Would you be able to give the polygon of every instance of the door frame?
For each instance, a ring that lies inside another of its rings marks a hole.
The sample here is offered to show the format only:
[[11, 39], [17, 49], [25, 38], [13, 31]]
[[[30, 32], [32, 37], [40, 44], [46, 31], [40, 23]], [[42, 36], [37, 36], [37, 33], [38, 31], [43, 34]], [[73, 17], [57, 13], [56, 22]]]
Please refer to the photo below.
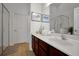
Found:
[[3, 3], [1, 3], [2, 7], [2, 34], [1, 32], [2, 36], [2, 56], [4, 51], [3, 48], [3, 8], [4, 10], [5, 8], [9, 15], [8, 18], [8, 47], [10, 44], [10, 23], [9, 25], [10, 21], [10, 14], [9, 10], [8, 10]]

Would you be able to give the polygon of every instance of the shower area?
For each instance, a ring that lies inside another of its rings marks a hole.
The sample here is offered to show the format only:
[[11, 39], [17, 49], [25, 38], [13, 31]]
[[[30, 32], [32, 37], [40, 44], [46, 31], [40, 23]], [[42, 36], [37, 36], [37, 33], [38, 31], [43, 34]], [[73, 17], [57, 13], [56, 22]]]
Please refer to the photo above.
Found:
[[69, 16], [64, 15], [60, 15], [52, 18], [54, 19], [52, 20], [53, 24], [53, 29], [54, 29], [56, 33], [62, 33], [67, 34], [68, 33], [69, 25]]

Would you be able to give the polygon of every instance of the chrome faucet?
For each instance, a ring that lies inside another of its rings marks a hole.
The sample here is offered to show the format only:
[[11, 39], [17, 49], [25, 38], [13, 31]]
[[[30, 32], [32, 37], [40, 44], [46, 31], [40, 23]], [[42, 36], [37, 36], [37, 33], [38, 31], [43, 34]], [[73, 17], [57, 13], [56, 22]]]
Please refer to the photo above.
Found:
[[63, 40], [66, 40], [65, 35], [62, 34], [61, 36]]
[[41, 25], [39, 29], [39, 33], [42, 34], [42, 30], [44, 30], [44, 26]]

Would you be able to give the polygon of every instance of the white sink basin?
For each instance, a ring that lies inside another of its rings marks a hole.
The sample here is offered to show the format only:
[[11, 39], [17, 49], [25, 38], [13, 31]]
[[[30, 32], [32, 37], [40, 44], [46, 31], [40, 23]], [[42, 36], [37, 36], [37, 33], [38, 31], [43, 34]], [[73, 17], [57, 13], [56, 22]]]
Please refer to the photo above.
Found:
[[[60, 35], [62, 34], [55, 34], [57, 33], [53, 34], [49, 36], [45, 36], [43, 37], [48, 38], [53, 44], [53, 42], [63, 46], [73, 46], [79, 44], [79, 41], [69, 38], [68, 39], [65, 35], [63, 36]], [[63, 37], [65, 38], [63, 40], [62, 36]]]
[[53, 41], [57, 42], [59, 44], [66, 46], [71, 46], [74, 45], [66, 40], [62, 40], [54, 39]]
[[62, 37], [54, 37], [50, 38], [50, 40], [51, 41], [64, 46], [73, 46], [74, 44], [73, 45], [74, 41], [72, 40], [68, 40], [70, 39], [63, 40]]
[[67, 40], [67, 42], [72, 43], [74, 45], [78, 45], [79, 44], [79, 40], [69, 39], [71, 38], [66, 38]]

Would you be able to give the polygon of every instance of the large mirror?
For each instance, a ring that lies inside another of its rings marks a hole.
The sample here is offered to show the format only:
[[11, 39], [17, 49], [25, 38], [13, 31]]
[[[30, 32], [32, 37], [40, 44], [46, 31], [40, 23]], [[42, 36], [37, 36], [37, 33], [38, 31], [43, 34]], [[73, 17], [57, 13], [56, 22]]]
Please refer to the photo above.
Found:
[[60, 15], [56, 17], [54, 17], [54, 29], [56, 33], [60, 33], [67, 34], [68, 33], [69, 25], [69, 17], [64, 15]]
[[[50, 6], [50, 30], [56, 33], [69, 34], [70, 35], [74, 34], [74, 24], [76, 28], [77, 24], [76, 26], [74, 22], [75, 19], [73, 18], [75, 18], [74, 15], [75, 14], [79, 13], [78, 12], [74, 13], [74, 8], [78, 7], [79, 5], [79, 4], [77, 4], [71, 3], [73, 4], [69, 3], [70, 4], [66, 3], [54, 3], [50, 4], [49, 8]], [[75, 30], [78, 34], [78, 29], [76, 29]], [[78, 22], [77, 20], [76, 24]], [[79, 19], [78, 16], [77, 18]], [[72, 5], [73, 5], [73, 6], [72, 7]], [[79, 10], [79, 9], [78, 8], [78, 10]], [[75, 16], [76, 16], [77, 15], [75, 15]]]

